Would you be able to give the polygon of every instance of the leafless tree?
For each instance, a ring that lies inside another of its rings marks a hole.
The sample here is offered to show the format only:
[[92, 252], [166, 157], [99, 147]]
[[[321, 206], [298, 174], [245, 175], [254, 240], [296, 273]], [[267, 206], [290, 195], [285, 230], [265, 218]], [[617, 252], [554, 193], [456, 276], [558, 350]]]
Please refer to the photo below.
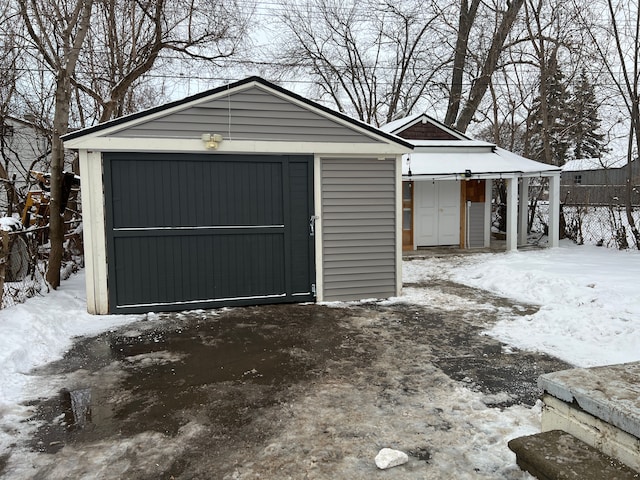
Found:
[[85, 47], [72, 83], [80, 91], [80, 97], [94, 102], [94, 112], [84, 112], [89, 118], [79, 118], [80, 122], [91, 122], [92, 113], [101, 122], [157, 103], [156, 97], [147, 95], [155, 88], [147, 75], [153, 71], [168, 71], [179, 62], [188, 60], [195, 64], [214, 63], [230, 57], [236, 53], [246, 33], [247, 19], [252, 10], [249, 4], [235, 1], [203, 1], [183, 0], [165, 1], [103, 0], [96, 3]]
[[[51, 248], [46, 279], [54, 289], [59, 285], [64, 236], [61, 206], [61, 190], [64, 161], [64, 151], [60, 137], [68, 131], [70, 120], [75, 113], [78, 124], [109, 119], [115, 115], [126, 113], [133, 106], [131, 89], [161, 61], [170, 62], [185, 58], [212, 61], [232, 54], [243, 35], [245, 24], [240, 15], [243, 11], [235, 2], [218, 0], [99, 0], [16, 0], [19, 13], [35, 53], [34, 58], [48, 73], [55, 87], [52, 129], [50, 225]], [[87, 117], [86, 98], [92, 99], [95, 106]]]
[[[12, 46], [13, 40], [6, 28], [6, 20], [2, 24], [2, 30], [6, 32], [4, 36], [0, 38], [0, 156], [2, 160], [0, 164], [0, 189], [6, 190], [8, 214], [10, 215], [15, 195], [15, 189], [8, 175], [8, 164], [10, 160], [9, 156], [6, 151], [9, 147], [8, 142], [9, 132], [11, 127], [8, 123], [10, 101], [15, 87], [15, 78], [16, 74], [12, 57], [13, 50]], [[0, 15], [5, 19], [7, 12], [5, 7], [4, 11], [0, 11]]]
[[640, 250], [640, 232], [634, 216], [634, 207], [632, 203], [633, 192], [638, 178], [634, 178], [634, 167], [638, 162], [638, 155], [640, 150], [640, 7], [637, 0], [604, 0], [604, 2], [594, 2], [589, 11], [583, 11], [581, 18], [584, 22], [595, 23], [589, 14], [606, 18], [605, 23], [601, 23], [600, 28], [590, 30], [592, 43], [607, 71], [611, 82], [623, 100], [624, 109], [628, 115], [627, 160], [627, 171], [625, 204], [626, 216], [636, 247]]
[[[505, 42], [508, 37], [525, 0], [513, 0], [506, 3], [506, 9], [501, 9], [498, 4], [491, 7], [479, 0], [461, 0], [460, 5], [457, 34], [454, 54], [448, 105], [444, 123], [455, 126], [457, 130], [465, 132], [477, 111], [489, 87], [491, 79], [499, 64], [499, 60], [504, 49]], [[474, 27], [479, 30], [490, 28], [491, 35], [486, 52], [475, 52], [476, 62], [479, 67], [470, 77], [471, 85], [466, 100], [463, 100], [463, 86], [465, 79], [465, 73], [469, 66], [470, 49], [469, 40]], [[481, 5], [491, 9], [495, 20], [493, 24], [479, 21], [479, 9]]]
[[60, 271], [63, 255], [64, 227], [61, 207], [62, 191], [62, 177], [64, 161], [64, 149], [60, 137], [68, 132], [70, 107], [72, 97], [71, 82], [89, 27], [93, 5], [93, 0], [61, 2], [53, 0], [18, 0], [19, 10], [28, 34], [44, 65], [48, 67], [55, 80], [55, 104], [53, 116], [53, 128], [51, 162], [50, 230], [49, 235], [51, 246], [46, 277], [47, 281], [54, 288], [58, 288], [60, 281]]
[[577, 22], [577, 13], [573, 6], [563, 1], [527, 0], [525, 4], [525, 23], [531, 49], [530, 64], [537, 70], [534, 101], [535, 108], [531, 106], [528, 119], [525, 155], [545, 163], [561, 165], [565, 162], [574, 127], [569, 106], [569, 87], [588, 61], [583, 46], [586, 29]]
[[332, 103], [338, 109], [371, 124], [385, 123], [410, 112], [441, 73], [441, 68], [448, 60], [442, 47], [444, 38], [437, 27], [439, 12], [438, 2], [396, 1], [386, 0], [382, 1], [344, 2], [336, 0], [307, 1], [300, 5], [282, 2], [280, 12], [284, 33], [271, 53], [281, 70], [283, 79], [292, 79], [294, 75], [308, 75], [311, 79], [314, 97]]

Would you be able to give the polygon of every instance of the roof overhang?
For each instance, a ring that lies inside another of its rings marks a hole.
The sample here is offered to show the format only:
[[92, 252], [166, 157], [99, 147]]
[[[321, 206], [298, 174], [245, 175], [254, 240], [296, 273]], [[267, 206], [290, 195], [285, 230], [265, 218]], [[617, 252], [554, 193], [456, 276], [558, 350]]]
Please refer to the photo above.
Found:
[[533, 161], [499, 148], [494, 150], [466, 151], [462, 149], [458, 151], [448, 148], [439, 150], [434, 148], [427, 152], [419, 151], [404, 156], [402, 170], [404, 180], [445, 180], [478, 179], [487, 178], [492, 179], [522, 177], [559, 176], [561, 171], [559, 167]]

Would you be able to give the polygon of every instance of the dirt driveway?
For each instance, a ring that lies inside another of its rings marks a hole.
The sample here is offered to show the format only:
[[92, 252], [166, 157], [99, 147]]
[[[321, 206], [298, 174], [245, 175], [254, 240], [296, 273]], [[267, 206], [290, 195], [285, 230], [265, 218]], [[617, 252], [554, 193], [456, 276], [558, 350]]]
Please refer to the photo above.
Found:
[[[287, 305], [155, 315], [125, 328], [78, 342], [64, 359], [34, 373], [34, 380], [55, 384], [61, 395], [33, 402], [36, 413], [30, 423], [39, 427], [25, 450], [21, 444], [0, 462], [1, 478], [68, 479], [451, 479], [517, 479], [530, 478], [519, 470], [506, 446], [507, 437], [535, 432], [538, 420], [536, 379], [542, 373], [568, 367], [554, 358], [511, 350], [481, 333], [484, 329], [502, 317], [532, 313], [535, 309], [449, 282], [429, 283], [428, 290], [440, 292], [443, 300], [431, 308], [402, 303], [376, 303], [347, 306]], [[409, 464], [380, 472], [372, 460], [381, 447], [397, 448], [410, 454]], [[426, 285], [407, 285], [409, 289], [426, 289]]]

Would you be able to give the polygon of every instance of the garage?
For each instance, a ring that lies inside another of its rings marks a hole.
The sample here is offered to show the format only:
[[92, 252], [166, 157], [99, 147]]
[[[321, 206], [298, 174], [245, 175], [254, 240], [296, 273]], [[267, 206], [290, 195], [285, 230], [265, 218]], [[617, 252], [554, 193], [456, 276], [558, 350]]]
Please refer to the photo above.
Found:
[[401, 287], [401, 227], [400, 223], [401, 157], [413, 147], [402, 139], [345, 116], [259, 78], [251, 78], [64, 136], [65, 147], [77, 150], [80, 162], [88, 312], [99, 314], [181, 310], [272, 303], [348, 300], [399, 295]]
[[298, 156], [219, 155], [215, 157], [199, 154], [173, 154], [109, 153], [104, 156], [106, 200], [111, 207], [107, 219], [107, 249], [109, 259], [109, 278], [113, 279], [109, 302], [111, 311], [135, 311], [153, 309], [178, 309], [312, 300], [314, 278], [310, 219], [312, 215], [311, 178], [312, 157]]

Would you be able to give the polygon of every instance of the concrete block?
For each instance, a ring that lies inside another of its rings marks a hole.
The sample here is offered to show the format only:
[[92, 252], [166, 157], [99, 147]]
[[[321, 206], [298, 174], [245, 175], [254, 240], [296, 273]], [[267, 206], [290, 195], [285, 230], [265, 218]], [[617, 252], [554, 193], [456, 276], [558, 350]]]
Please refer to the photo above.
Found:
[[558, 430], [554, 430], [529, 436], [513, 439], [508, 444], [509, 448], [516, 453], [517, 461], [519, 467], [541, 480], [640, 480], [640, 474], [627, 466], [607, 456], [568, 433]]

